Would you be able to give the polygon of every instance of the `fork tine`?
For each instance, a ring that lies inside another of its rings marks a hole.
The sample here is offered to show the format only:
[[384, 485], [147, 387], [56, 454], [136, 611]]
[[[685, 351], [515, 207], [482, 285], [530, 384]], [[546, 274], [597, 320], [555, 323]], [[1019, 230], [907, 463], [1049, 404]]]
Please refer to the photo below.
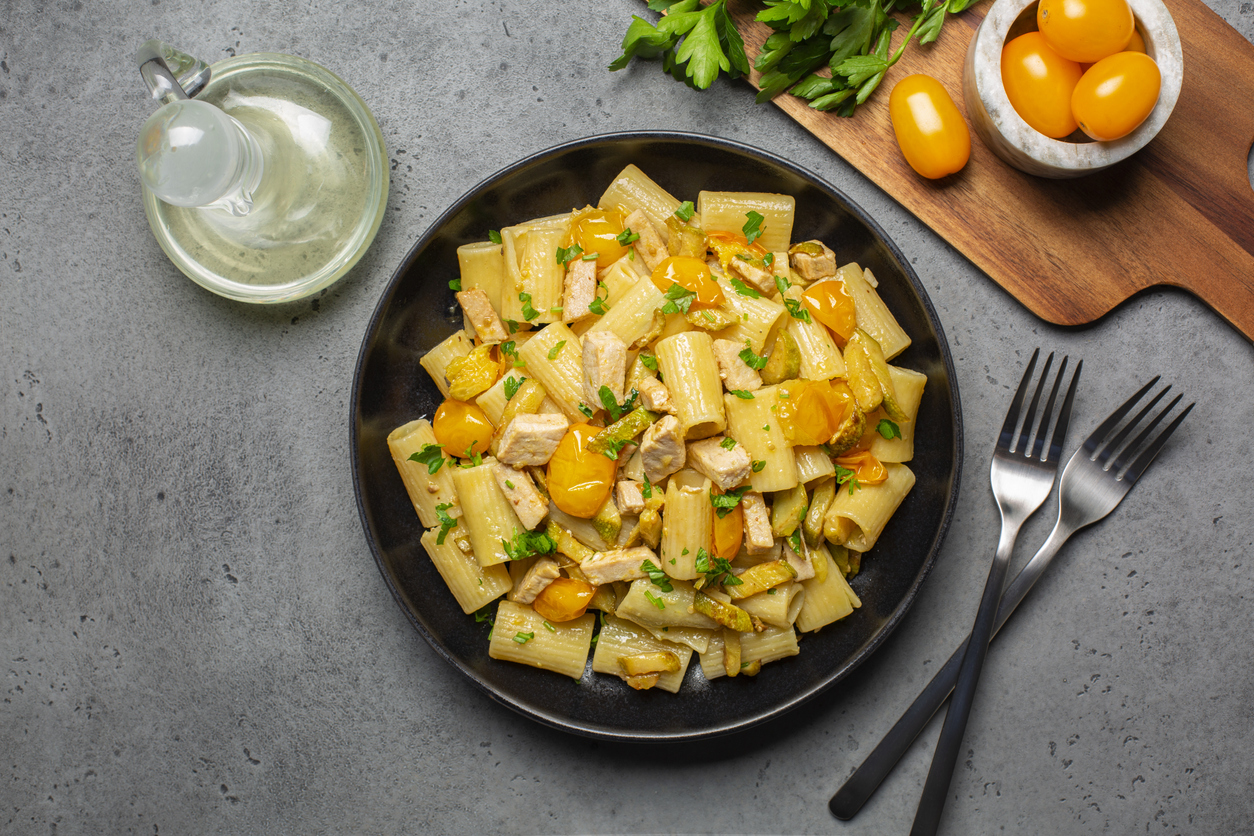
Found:
[[1107, 463], [1118, 449], [1122, 446], [1125, 439], [1133, 432], [1144, 417], [1152, 410], [1171, 388], [1170, 383], [1146, 404], [1134, 417], [1104, 445], [1095, 461], [1106, 470]]
[[1065, 374], [1069, 358], [1065, 355], [1060, 365], [1052, 388], [1041, 417], [1041, 422], [1037, 430], [1031, 453], [1031, 459], [1039, 459], [1044, 443], [1045, 436], [1049, 427], [1049, 423], [1054, 414], [1054, 407], [1061, 382]]
[[1025, 371], [1008, 412], [999, 437], [997, 447], [1010, 451], [1016, 427], [1018, 423], [1019, 413], [1038, 358], [1040, 350], [1039, 346], [1034, 352]]
[[[1195, 404], [1191, 403], [1148, 445], [1132, 463], [1120, 478], [1133, 485], [1156, 456], [1169, 437], [1189, 413]], [[1121, 466], [1124, 459], [1131, 456], [1133, 451], [1139, 451], [1144, 441], [1158, 424], [1177, 404], [1183, 396], [1178, 396], [1164, 409], [1138, 437], [1128, 449], [1117, 464]]]
[[1158, 382], [1161, 376], [1156, 376], [1139, 390], [1105, 420], [1097, 428], [1085, 441], [1082, 448], [1090, 458], [1094, 458], [1094, 453], [1104, 440], [1106, 436], [1122, 419], [1133, 407], [1140, 398]]
[[[1036, 412], [1055, 354], [1051, 352], [1042, 368], [1042, 372], [1023, 422], [1023, 426], [1019, 438], [1014, 447], [1014, 451], [1026, 455], [1028, 450], [1030, 437], [1032, 433]], [[1048, 420], [1048, 414], [1046, 414], [1046, 420]]]
[[[1047, 455], [1046, 461], [1055, 462], [1059, 461], [1069, 424], [1075, 395], [1084, 360], [1077, 361], [1077, 363], [1061, 408]], [[1062, 375], [1060, 370], [1060, 380]]]

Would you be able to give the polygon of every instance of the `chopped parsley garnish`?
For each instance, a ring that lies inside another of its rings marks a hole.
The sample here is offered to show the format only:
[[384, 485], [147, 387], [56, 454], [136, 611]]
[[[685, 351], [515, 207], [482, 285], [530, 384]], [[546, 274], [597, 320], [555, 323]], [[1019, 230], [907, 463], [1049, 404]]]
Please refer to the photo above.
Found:
[[861, 488], [860, 483], [856, 477], [855, 471], [847, 469], [839, 465], [835, 465], [837, 484], [849, 484], [849, 494], [851, 495]]
[[557, 550], [556, 542], [544, 532], [522, 531], [516, 533], [511, 541], [501, 540], [502, 545], [510, 560], [520, 560], [537, 555], [551, 554]]
[[556, 359], [566, 344], [567, 340], [561, 340], [554, 345], [549, 351], [546, 357], [551, 361]]
[[666, 301], [661, 308], [663, 314], [688, 313], [692, 303], [696, 298], [696, 294], [677, 284], [672, 284], [665, 294]]
[[471, 460], [473, 466], [477, 467], [482, 464], [482, 454], [474, 452], [474, 447], [477, 442], [477, 439], [470, 444], [462, 456]]
[[528, 378], [523, 378], [506, 376], [504, 386], [504, 392], [508, 400], [513, 398], [521, 386]]
[[488, 237], [491, 242], [499, 245], [503, 243], [502, 237], [499, 231], [490, 229], [488, 232]]
[[502, 355], [512, 358], [514, 367], [523, 367], [527, 364], [519, 358], [516, 342], [513, 339], [500, 345], [500, 351]]
[[724, 449], [729, 450], [734, 449], [737, 443], [734, 438], [729, 437], [725, 437], [722, 442], [720, 442], [719, 446]]
[[763, 262], [767, 267], [771, 266], [774, 262], [775, 257], [773, 253], [768, 252], [763, 258]]
[[555, 253], [557, 264], [565, 265], [583, 253], [582, 248], [577, 244], [573, 244], [569, 247], [558, 247]]
[[752, 463], [751, 468], [754, 473], [761, 472], [766, 464], [766, 460], [754, 460]]
[[518, 632], [513, 638], [514, 641], [520, 644], [525, 644], [529, 641], [535, 639], [535, 634], [533, 630], [532, 632], [526, 632], [528, 633]]
[[738, 278], [732, 277], [729, 281], [733, 289], [741, 295], [754, 299], [759, 299], [762, 295], [759, 291], [749, 286], [744, 282]]
[[[590, 303], [588, 309], [593, 313], [597, 315], [603, 315], [608, 312], [609, 308], [607, 304], [608, 298], [608, 289], [604, 282], [598, 282], [596, 298]], [[601, 290], [606, 290], [606, 295], [602, 298], [599, 294]]]
[[795, 553], [800, 554], [802, 551], [800, 529], [796, 529], [788, 538], [787, 540], [790, 547]]
[[554, 306], [549, 309], [550, 313], [557, 313], [559, 314], [563, 312], [563, 306]]
[[448, 533], [457, 526], [457, 520], [447, 514], [447, 510], [454, 506], [450, 503], [443, 503], [436, 506], [436, 511], [441, 524], [441, 528], [436, 541], [438, 545], [443, 545]]
[[685, 556], [685, 555], [689, 554], [689, 550], [687, 548], [683, 548], [681, 552], [681, 556]]
[[585, 404], [581, 402], [578, 406], [578, 410], [588, 418], [591, 419], [594, 415], [594, 411], [590, 407]]
[[642, 498], [647, 499], [651, 498], [653, 494], [653, 488], [646, 473], [644, 476], [644, 484], [641, 492], [642, 494]]
[[764, 368], [767, 362], [767, 357], [757, 355], [753, 350], [749, 341], [745, 340], [746, 347], [739, 352], [739, 358], [751, 368], [756, 370], [760, 370]]
[[540, 316], [540, 312], [532, 307], [532, 296], [525, 292], [520, 292], [517, 297], [523, 304], [522, 309], [522, 313], [525, 319], [530, 320], [534, 319]]
[[434, 444], [426, 444], [420, 452], [415, 452], [409, 456], [409, 460], [426, 465], [430, 475], [435, 475], [445, 462], [442, 452], [442, 445]]
[[725, 586], [737, 586], [743, 583], [734, 573], [730, 562], [724, 558], [711, 556], [703, 548], [698, 550], [697, 558], [695, 567], [697, 572], [705, 576], [705, 581], [701, 586], [707, 586], [721, 584]]
[[774, 588], [774, 587], [767, 590], [767, 594], [770, 595], [775, 595], [777, 592], [777, 588]]
[[736, 397], [743, 400], [748, 400], [755, 399], [754, 393], [744, 390], [733, 389], [728, 391]]
[[520, 325], [516, 320], [510, 319], [506, 319], [505, 321], [508, 327], [509, 334], [512, 334], [516, 332], [520, 329]]
[[720, 519], [724, 517], [739, 505], [743, 497], [751, 488], [747, 485], [739, 488], [731, 489], [720, 495], [710, 492], [709, 497], [710, 501]]
[[592, 252], [590, 253], [586, 253], [581, 256], [581, 260], [586, 262], [591, 261], [596, 261], [599, 256], [599, 252]]
[[762, 428], [764, 432], [769, 432], [770, 430], [770, 425], [768, 424], [764, 424]]
[[742, 228], [748, 243], [751, 244], [763, 233], [762, 224], [764, 218], [760, 213], [751, 210], [745, 214], [747, 219]]
[[879, 420], [876, 429], [882, 437], [888, 440], [895, 438], [903, 438], [899, 426], [894, 422], [886, 418]]
[[652, 584], [664, 592], [669, 592], [673, 591], [673, 586], [668, 577], [659, 567], [650, 560], [646, 560], [642, 563], [641, 568], [648, 576]]
[[486, 622], [494, 625], [495, 611], [491, 602], [475, 612], [474, 616], [476, 623], [481, 623]]
[[626, 227], [616, 238], [616, 241], [622, 246], [627, 246], [640, 239], [640, 235], [637, 233], [632, 231], [630, 227]]
[[685, 222], [690, 221], [695, 212], [695, 207], [692, 201], [684, 201], [674, 213], [676, 217]]
[[615, 399], [613, 393], [607, 385], [602, 385], [598, 391], [598, 395], [602, 405], [610, 415], [611, 421], [616, 421], [624, 414], [632, 410], [639, 394], [637, 390], [633, 388], [624, 402], [620, 405]]
[[556, 628], [548, 621], [546, 619], [543, 623], [544, 627], [551, 632], [556, 633]]
[[641, 363], [652, 371], [658, 371], [658, 363], [657, 359], [654, 355], [646, 353], [641, 353], [639, 356]]
[[511, 490], [515, 490], [515, 486], [512, 481], [507, 479], [505, 482], [506, 487]]
[[449, 288], [454, 291], [459, 292], [462, 290], [462, 285], [460, 279], [449, 280], [448, 284]]
[[804, 307], [801, 300], [789, 298], [784, 298], [783, 302], [788, 312], [792, 318], [808, 323], [812, 321], [810, 312]]
[[666, 606], [665, 602], [647, 590], [643, 593], [645, 597], [660, 610], [664, 610]]

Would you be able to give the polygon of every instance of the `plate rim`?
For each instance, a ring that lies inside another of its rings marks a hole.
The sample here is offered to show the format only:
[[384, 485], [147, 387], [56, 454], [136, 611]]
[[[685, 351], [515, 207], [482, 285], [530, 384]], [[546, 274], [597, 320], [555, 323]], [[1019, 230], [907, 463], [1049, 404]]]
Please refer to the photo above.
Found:
[[[823, 177], [769, 151], [730, 139], [683, 131], [633, 130], [591, 135], [551, 146], [504, 166], [469, 188], [430, 224], [406, 254], [386, 284], [365, 329], [355, 365], [349, 404], [349, 460], [355, 500], [365, 539], [390, 594], [412, 624], [436, 653], [456, 668], [493, 701], [547, 727], [590, 738], [616, 742], [661, 744], [709, 739], [745, 731], [776, 718], [810, 702], [847, 677], [877, 651], [899, 625], [913, 605], [921, 587], [934, 568], [956, 512], [964, 460], [964, 439], [961, 402], [956, 370], [944, 328], [927, 291], [897, 243], [864, 208]], [[357, 442], [361, 427], [361, 385], [371, 342], [403, 276], [446, 223], [491, 186], [522, 170], [578, 149], [631, 141], [681, 142], [714, 147], [765, 161], [786, 170], [835, 196], [845, 209], [868, 227], [898, 262], [936, 332], [940, 357], [948, 378], [952, 402], [954, 466], [947, 502], [920, 572], [879, 629], [852, 658], [786, 700], [750, 718], [677, 731], [622, 732], [560, 716], [536, 706], [521, 704], [490, 686], [428, 630], [405, 602], [405, 594], [398, 589], [381, 553], [366, 510], [361, 482], [358, 478], [361, 463]]]

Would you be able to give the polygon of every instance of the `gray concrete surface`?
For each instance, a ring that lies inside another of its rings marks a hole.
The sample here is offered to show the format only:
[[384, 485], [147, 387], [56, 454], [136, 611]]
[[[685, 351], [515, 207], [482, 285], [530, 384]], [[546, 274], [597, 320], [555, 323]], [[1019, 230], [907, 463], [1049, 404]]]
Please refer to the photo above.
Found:
[[[1254, 595], [1254, 496], [1249, 487], [1254, 380], [1251, 345], [1195, 300], [1171, 289], [1143, 294], [1092, 327], [1065, 330], [1040, 322], [886, 195], [741, 84], [723, 83], [699, 96], [647, 66], [606, 73], [636, 0], [471, 3], [15, 2], [0, 4], [0, 786], [2, 834], [384, 833], [894, 833], [908, 830], [939, 724], [935, 722], [859, 818], [846, 825], [828, 815], [826, 800], [970, 627], [998, 529], [986, 475], [991, 441], [1027, 354], [1036, 344], [1087, 358], [1076, 423], [1087, 428], [1127, 391], [1159, 372], [1200, 405], [1150, 474], [1109, 521], [1077, 537], [993, 647], [941, 829], [945, 833], [1254, 833], [1254, 673], [1249, 599]], [[819, 702], [756, 734], [675, 750], [607, 745], [550, 731], [492, 703], [438, 657], [411, 628], [375, 569], [358, 520], [348, 471], [348, 398], [359, 342], [382, 287], [418, 235], [465, 189], [514, 159], [575, 137], [632, 128], [682, 128], [737, 139], [789, 157], [843, 188], [890, 232], [916, 267], [938, 310], [957, 361], [968, 446], [960, 504], [942, 556], [909, 618], [866, 666]], [[374, 247], [348, 277], [319, 300], [270, 309], [225, 302], [185, 280], [161, 253], [145, 225], [132, 156], [137, 129], [151, 110], [129, 54], [152, 35], [209, 59], [256, 51], [294, 52], [335, 70], [374, 108], [393, 161], [389, 209]], [[1244, 0], [1213, 0], [1215, 9], [1248, 38], [1254, 34], [1254, 9]], [[1023, 553], [1044, 541], [1047, 513], [1024, 530]]]

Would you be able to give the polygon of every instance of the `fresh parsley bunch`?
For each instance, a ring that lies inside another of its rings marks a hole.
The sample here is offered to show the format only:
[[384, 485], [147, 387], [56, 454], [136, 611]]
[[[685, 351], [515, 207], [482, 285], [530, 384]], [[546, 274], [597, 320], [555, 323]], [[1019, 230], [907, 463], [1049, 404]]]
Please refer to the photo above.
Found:
[[[924, 45], [937, 39], [948, 14], [962, 12], [977, 0], [766, 0], [756, 18], [775, 30], [766, 40], [753, 66], [761, 73], [757, 102], [765, 102], [785, 91], [808, 101], [813, 108], [848, 116], [870, 97], [913, 39]], [[623, 41], [623, 54], [610, 65], [611, 70], [623, 69], [633, 57], [662, 60], [664, 71], [698, 89], [708, 88], [721, 70], [737, 77], [749, 73], [742, 43], [722, 0], [702, 8], [697, 0], [649, 0], [649, 9], [668, 12], [655, 26], [635, 16]], [[899, 25], [891, 13], [916, 8], [910, 29], [895, 51], [890, 52], [892, 35]]]

